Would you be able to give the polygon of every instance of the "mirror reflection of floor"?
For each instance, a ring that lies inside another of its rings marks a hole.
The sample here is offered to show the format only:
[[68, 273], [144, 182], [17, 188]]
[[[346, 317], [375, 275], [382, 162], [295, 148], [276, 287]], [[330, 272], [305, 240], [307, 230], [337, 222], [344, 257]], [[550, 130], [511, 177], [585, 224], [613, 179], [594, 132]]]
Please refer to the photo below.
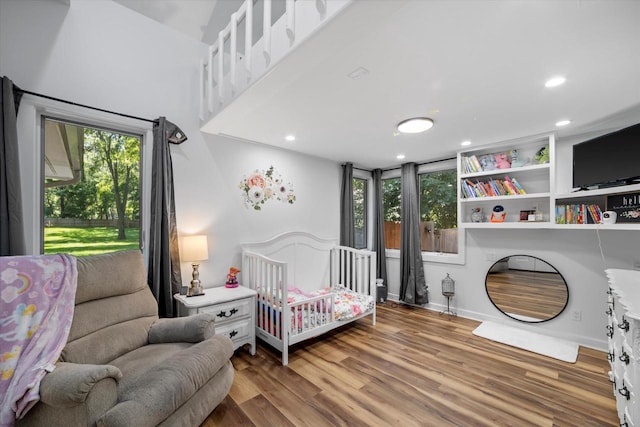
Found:
[[568, 294], [566, 285], [560, 274], [535, 272], [510, 269], [488, 274], [486, 284], [488, 293], [494, 304], [506, 314], [518, 319], [528, 321], [542, 321], [555, 317], [566, 305]]

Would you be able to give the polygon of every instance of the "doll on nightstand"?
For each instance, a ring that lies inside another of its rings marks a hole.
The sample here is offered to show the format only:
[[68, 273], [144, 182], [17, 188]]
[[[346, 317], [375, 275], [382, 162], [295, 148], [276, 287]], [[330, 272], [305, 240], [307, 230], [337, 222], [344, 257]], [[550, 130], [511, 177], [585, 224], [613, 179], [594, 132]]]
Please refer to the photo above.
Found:
[[229, 272], [227, 276], [227, 280], [225, 284], [226, 289], [227, 288], [234, 288], [239, 286], [236, 275], [240, 272], [240, 270], [234, 267], [230, 267]]

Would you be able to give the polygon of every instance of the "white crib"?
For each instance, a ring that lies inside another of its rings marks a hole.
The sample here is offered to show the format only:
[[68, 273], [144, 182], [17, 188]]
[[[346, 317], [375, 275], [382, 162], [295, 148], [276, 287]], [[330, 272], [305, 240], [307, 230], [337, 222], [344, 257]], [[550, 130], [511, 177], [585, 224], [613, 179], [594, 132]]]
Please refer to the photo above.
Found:
[[[337, 245], [333, 240], [322, 239], [305, 232], [288, 232], [263, 242], [242, 244], [242, 254], [241, 281], [242, 285], [257, 290], [256, 336], [282, 352], [282, 365], [288, 365], [288, 347], [369, 315], [375, 326], [376, 279], [375, 253]], [[363, 305], [353, 304], [355, 311], [345, 315], [344, 300], [346, 296], [352, 301], [361, 301]]]

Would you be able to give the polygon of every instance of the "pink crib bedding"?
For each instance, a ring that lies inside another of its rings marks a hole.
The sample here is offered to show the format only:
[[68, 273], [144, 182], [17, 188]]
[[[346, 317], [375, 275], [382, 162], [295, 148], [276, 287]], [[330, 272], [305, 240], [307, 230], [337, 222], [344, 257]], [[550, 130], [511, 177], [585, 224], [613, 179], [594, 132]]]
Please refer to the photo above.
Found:
[[[333, 288], [329, 287], [311, 292], [305, 292], [295, 287], [289, 287], [287, 294], [287, 303], [292, 304], [306, 301], [317, 296], [323, 296], [334, 293], [334, 320], [348, 320], [358, 316], [363, 313], [369, 311], [373, 308], [375, 303], [373, 297], [366, 295], [357, 293], [340, 285]], [[312, 307], [315, 311], [324, 312], [330, 311], [330, 307]], [[261, 300], [261, 289], [258, 287], [258, 299]]]

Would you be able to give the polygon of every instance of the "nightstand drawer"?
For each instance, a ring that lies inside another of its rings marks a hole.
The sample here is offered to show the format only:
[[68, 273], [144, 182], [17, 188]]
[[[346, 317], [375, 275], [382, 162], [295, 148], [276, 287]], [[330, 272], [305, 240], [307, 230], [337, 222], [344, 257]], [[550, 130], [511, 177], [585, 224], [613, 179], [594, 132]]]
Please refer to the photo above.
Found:
[[256, 354], [255, 324], [256, 302], [256, 291], [240, 286], [233, 288], [227, 288], [223, 286], [204, 289], [204, 295], [191, 298], [181, 295], [173, 295], [179, 303], [178, 312], [181, 316], [194, 315], [201, 313], [207, 313], [214, 316], [214, 325], [216, 334], [229, 337], [233, 343], [234, 350], [239, 348], [249, 343], [251, 356]]
[[239, 321], [232, 323], [228, 323], [222, 326], [214, 328], [216, 335], [222, 335], [226, 336], [232, 340], [232, 341], [243, 340], [247, 338], [252, 327], [251, 319], [247, 319], [243, 321]]
[[216, 319], [215, 321], [216, 325], [244, 317], [249, 316], [252, 308], [251, 303], [252, 299], [244, 299], [200, 308], [198, 312], [205, 313], [210, 313], [215, 315]]

